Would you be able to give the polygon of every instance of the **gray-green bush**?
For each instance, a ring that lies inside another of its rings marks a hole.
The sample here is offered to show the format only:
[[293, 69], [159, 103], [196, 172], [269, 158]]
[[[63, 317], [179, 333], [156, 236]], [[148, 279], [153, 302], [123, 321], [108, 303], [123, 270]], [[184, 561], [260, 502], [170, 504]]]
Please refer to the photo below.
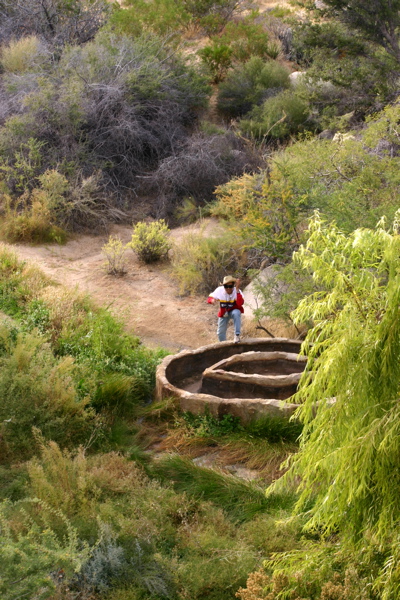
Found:
[[264, 62], [262, 58], [255, 56], [242, 65], [237, 66], [229, 72], [225, 80], [219, 85], [217, 106], [222, 113], [232, 117], [240, 116], [246, 113], [255, 105], [259, 104], [268, 97], [275, 95], [283, 89], [289, 87], [289, 72], [287, 68], [275, 61]]
[[262, 105], [256, 107], [241, 120], [239, 124], [240, 130], [245, 134], [262, 141], [269, 140], [282, 140], [305, 129], [308, 117], [310, 113], [308, 105], [295, 91], [287, 90], [280, 93], [264, 101]]

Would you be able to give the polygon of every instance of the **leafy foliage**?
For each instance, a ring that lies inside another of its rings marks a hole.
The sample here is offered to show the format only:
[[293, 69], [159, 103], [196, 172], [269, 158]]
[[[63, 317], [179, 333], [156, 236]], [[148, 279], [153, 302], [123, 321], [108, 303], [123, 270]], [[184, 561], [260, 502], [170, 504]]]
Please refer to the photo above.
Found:
[[227, 23], [218, 39], [223, 43], [229, 45], [232, 50], [232, 54], [235, 61], [244, 62], [248, 60], [253, 56], [257, 56], [265, 59], [270, 57], [269, 35], [266, 30], [264, 23], [260, 22], [260, 16], [258, 11], [253, 11], [241, 20], [231, 21]]
[[[369, 119], [367, 126], [360, 135], [337, 136], [336, 141], [312, 138], [301, 140], [274, 154], [269, 166], [269, 172], [264, 172], [261, 181], [271, 179], [270, 189], [273, 194], [280, 194], [279, 190], [290, 190], [296, 218], [311, 214], [314, 209], [318, 209], [329, 220], [335, 220], [340, 228], [348, 232], [359, 226], [372, 227], [383, 214], [391, 220], [398, 207], [398, 144], [396, 139], [398, 128], [396, 121], [399, 114], [399, 108], [397, 103]], [[233, 213], [228, 210], [234, 199], [239, 204], [243, 202], [251, 203], [251, 197], [259, 195], [256, 184], [257, 179], [246, 177], [237, 180], [237, 184], [229, 183], [227, 190], [232, 186], [232, 194], [223, 194], [223, 204], [217, 204], [217, 213], [223, 215], [223, 205], [229, 215], [240, 216], [246, 212]], [[233, 194], [235, 187], [239, 189]]]
[[294, 246], [299, 240], [298, 226], [301, 220], [302, 212], [302, 204], [296, 196], [293, 189], [283, 181], [264, 172], [260, 174], [233, 179], [227, 184], [218, 187], [216, 191], [217, 200], [211, 209], [212, 214], [230, 220], [230, 228], [245, 241], [247, 250], [255, 251], [258, 256], [270, 258], [271, 262], [279, 258], [288, 258]]
[[0, 228], [0, 234], [5, 240], [13, 242], [31, 242], [35, 243], [44, 242], [65, 242], [66, 234], [56, 223], [60, 221], [57, 213], [62, 212], [62, 206], [65, 200], [65, 194], [67, 187], [67, 180], [58, 171], [47, 171], [38, 178], [41, 187], [33, 189], [31, 193], [27, 192], [23, 193], [17, 201], [13, 201], [10, 196], [4, 196], [6, 213]]
[[119, 5], [113, 7], [113, 11], [109, 20], [109, 25], [115, 31], [125, 35], [136, 36], [146, 31], [150, 31], [163, 36], [169, 35], [169, 43], [174, 43], [175, 34], [180, 33], [188, 27], [191, 21], [190, 15], [184, 8], [182, 4], [179, 0], [128, 0], [124, 2], [123, 7]]
[[304, 351], [309, 357], [308, 366], [301, 379], [298, 400], [304, 403], [298, 414], [304, 425], [299, 454], [293, 458], [291, 468], [285, 479], [300, 475], [298, 510], [303, 510], [310, 500], [315, 500], [307, 525], [308, 530], [319, 528], [327, 534], [340, 530], [344, 540], [361, 548], [368, 539], [385, 553], [385, 563], [375, 584], [383, 598], [395, 598], [400, 588], [398, 574], [394, 568], [398, 554], [396, 531], [398, 526], [399, 498], [394, 462], [398, 452], [398, 407], [400, 338], [398, 334], [399, 287], [398, 260], [399, 250], [398, 219], [389, 231], [381, 220], [375, 230], [359, 229], [346, 236], [334, 225], [325, 224], [317, 214], [311, 221], [308, 242], [296, 255], [296, 260], [312, 272], [315, 280], [322, 289], [301, 301], [293, 316], [298, 321], [310, 320], [315, 323], [304, 342]]
[[[156, 366], [165, 352], [161, 350], [153, 351], [141, 346], [138, 339], [126, 333], [121, 322], [115, 318], [106, 310], [95, 308], [86, 297], [75, 291], [68, 291], [53, 284], [35, 267], [21, 263], [8, 248], [4, 247], [0, 252], [0, 308], [20, 320], [24, 329], [31, 332], [34, 341], [38, 330], [43, 337], [32, 342], [34, 361], [30, 368], [34, 374], [36, 361], [39, 390], [45, 403], [46, 399], [43, 391], [49, 384], [50, 376], [41, 374], [39, 365], [42, 345], [48, 358], [47, 370], [57, 374], [56, 365], [62, 356], [68, 367], [63, 375], [71, 374], [72, 380], [65, 384], [65, 394], [72, 390], [77, 394], [83, 407], [90, 401], [98, 410], [105, 409], [115, 415], [120, 412], [131, 411], [142, 402], [147, 402], [154, 387]], [[14, 344], [18, 336], [18, 327], [14, 326], [12, 340]], [[30, 374], [21, 382], [29, 388]], [[36, 409], [32, 405], [27, 412], [27, 420], [30, 411]], [[58, 406], [55, 398], [54, 411]], [[79, 440], [79, 426], [76, 432]], [[58, 358], [52, 356], [54, 351]], [[71, 358], [75, 358], [75, 366]], [[36, 385], [34, 377], [32, 385]], [[69, 435], [67, 427], [65, 435]]]
[[[66, 576], [70, 577], [81, 569], [83, 563], [87, 561], [91, 552], [90, 547], [78, 538], [77, 531], [65, 517], [60, 510], [51, 508], [39, 499], [21, 501], [14, 504], [5, 501], [0, 504], [0, 530], [2, 538], [2, 543], [0, 547], [0, 554], [2, 569], [2, 576], [0, 580], [0, 591], [4, 600], [13, 600], [17, 597], [28, 596], [40, 599], [48, 598], [50, 593], [55, 591], [59, 576], [61, 580]], [[63, 523], [65, 531], [64, 537], [60, 538], [46, 521], [46, 513], [56, 517]], [[34, 519], [25, 511], [30, 505], [36, 507], [38, 515]]]
[[261, 103], [262, 101], [289, 86], [289, 72], [285, 67], [274, 61], [265, 62], [257, 56], [253, 56], [246, 62], [230, 71], [224, 82], [219, 86], [218, 99], [218, 109], [223, 113], [233, 117], [242, 115], [248, 112], [253, 106]]
[[245, 267], [245, 254], [241, 240], [235, 238], [229, 233], [216, 237], [206, 237], [201, 234], [188, 234], [184, 237], [181, 243], [174, 246], [172, 260], [173, 273], [179, 284], [181, 293], [208, 293], [215, 288], [219, 281], [221, 281], [226, 273], [240, 273]]
[[187, 412], [183, 414], [183, 419], [189, 430], [192, 430], [196, 436], [202, 436], [206, 437], [211, 436], [220, 436], [243, 430], [243, 428], [240, 424], [240, 420], [232, 415], [226, 414], [220, 419], [218, 419], [209, 414], [197, 415]]
[[171, 247], [171, 244], [168, 239], [170, 231], [165, 221], [161, 219], [150, 223], [140, 222], [134, 225], [130, 246], [140, 259], [146, 263], [152, 263], [166, 257]]
[[209, 34], [216, 33], [222, 29], [225, 24], [229, 22], [235, 12], [241, 11], [245, 4], [244, 0], [181, 0], [184, 8], [191, 16], [192, 21], [196, 24], [201, 26]]
[[333, 543], [326, 543], [321, 547], [320, 543], [313, 543], [309, 541], [303, 541], [299, 550], [284, 552], [281, 556], [275, 555], [271, 560], [265, 561], [263, 568], [251, 574], [248, 579], [246, 588], [240, 588], [236, 595], [241, 600], [282, 600], [289, 597], [311, 600], [376, 600], [377, 597], [372, 589], [369, 575], [365, 568], [365, 561], [362, 556], [349, 555], [342, 551], [338, 551]]
[[[259, 319], [266, 317], [277, 319], [281, 319], [293, 325], [291, 314], [301, 300], [306, 296], [316, 290], [316, 286], [310, 274], [293, 263], [292, 261], [286, 264], [273, 264], [268, 267], [268, 272], [262, 271], [253, 278], [252, 282], [258, 307], [255, 311], [255, 315]], [[304, 322], [301, 326], [308, 325]]]
[[307, 104], [295, 91], [287, 90], [265, 100], [261, 106], [257, 106], [241, 120], [239, 126], [242, 132], [264, 142], [267, 139], [284, 139], [291, 135], [303, 130], [307, 129], [307, 120], [309, 116], [309, 108]]
[[251, 14], [240, 20], [228, 22], [221, 33], [211, 37], [211, 43], [207, 45], [197, 52], [210, 71], [213, 76], [213, 80], [216, 84], [224, 79], [228, 70], [232, 64], [242, 63], [248, 61], [253, 55], [264, 59], [272, 55], [274, 48], [273, 44], [269, 44], [269, 36], [265, 29], [264, 24], [260, 23], [258, 12], [252, 12]]
[[232, 63], [232, 57], [233, 51], [229, 46], [218, 39], [213, 41], [212, 45], [207, 46], [200, 50], [198, 53], [200, 57], [212, 75], [212, 80], [214, 83], [218, 83], [224, 79], [228, 70]]
[[54, 439], [64, 446], [71, 447], [88, 438], [96, 425], [95, 415], [88, 406], [89, 398], [81, 397], [74, 383], [74, 367], [70, 358], [55, 359], [50, 349], [43, 339], [30, 335], [18, 335], [14, 342], [12, 334], [3, 325], [1, 335], [2, 355], [0, 359], [1, 365], [0, 391], [1, 403], [0, 413], [1, 427], [1, 454], [4, 461], [12, 458], [27, 458], [36, 450], [32, 434], [32, 426], [39, 428], [47, 439]]
[[307, 84], [300, 93], [312, 105], [314, 119], [321, 128], [330, 128], [335, 130], [340, 127], [339, 117], [352, 112], [353, 123], [360, 123], [366, 114], [380, 109], [385, 101], [391, 101], [397, 95], [396, 80], [398, 69], [395, 59], [374, 44], [368, 41], [362, 33], [347, 26], [336, 19], [330, 20], [325, 18], [317, 19], [314, 14], [311, 19], [296, 23], [293, 28], [293, 56], [302, 69], [307, 69], [305, 76]]
[[396, 1], [389, 4], [383, 0], [376, 1], [370, 0], [366, 2], [362, 0], [328, 0], [325, 7], [332, 10], [334, 16], [338, 17], [353, 28], [358, 29], [371, 40], [381, 45], [399, 62], [400, 60], [400, 52], [398, 32], [400, 21], [400, 4]]

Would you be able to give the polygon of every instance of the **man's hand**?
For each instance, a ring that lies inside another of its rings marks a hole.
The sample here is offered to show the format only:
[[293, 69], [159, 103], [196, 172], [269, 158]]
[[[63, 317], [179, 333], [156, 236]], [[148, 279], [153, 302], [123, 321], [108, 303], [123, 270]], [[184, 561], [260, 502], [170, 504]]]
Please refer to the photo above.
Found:
[[239, 278], [236, 281], [235, 286], [237, 290], [239, 290], [241, 281]]

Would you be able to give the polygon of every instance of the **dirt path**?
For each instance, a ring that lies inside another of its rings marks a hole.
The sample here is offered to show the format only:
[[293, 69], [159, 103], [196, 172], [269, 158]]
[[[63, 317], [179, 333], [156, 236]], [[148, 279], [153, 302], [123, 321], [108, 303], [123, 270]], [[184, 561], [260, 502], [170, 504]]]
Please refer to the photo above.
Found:
[[[105, 258], [100, 249], [108, 239], [108, 235], [95, 236], [83, 235], [71, 240], [64, 246], [50, 245], [33, 247], [24, 245], [15, 245], [14, 249], [21, 258], [37, 263], [43, 271], [56, 281], [68, 287], [77, 287], [80, 291], [87, 292], [98, 305], [109, 307], [112, 312], [122, 318], [129, 330], [140, 337], [143, 343], [151, 347], [163, 347], [174, 352], [187, 348], [192, 349], [216, 341], [216, 312], [213, 306], [207, 304], [205, 298], [180, 296], [177, 284], [171, 278], [168, 265], [145, 266], [139, 262], [132, 251], [127, 251], [127, 274], [122, 277], [108, 275], [104, 266]], [[130, 240], [131, 228], [119, 226], [113, 228], [112, 234], [119, 235], [124, 243]], [[178, 239], [189, 232], [199, 230], [198, 226], [189, 226], [174, 230], [171, 237]], [[211, 222], [207, 226], [208, 233], [215, 225]]]

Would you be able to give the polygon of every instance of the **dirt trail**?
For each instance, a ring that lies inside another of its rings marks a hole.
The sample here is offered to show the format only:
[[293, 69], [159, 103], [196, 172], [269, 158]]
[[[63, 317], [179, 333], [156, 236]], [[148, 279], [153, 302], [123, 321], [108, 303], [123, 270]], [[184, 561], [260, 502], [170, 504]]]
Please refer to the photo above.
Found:
[[[150, 347], [163, 347], [174, 352], [184, 349], [193, 349], [216, 341], [216, 308], [207, 304], [205, 298], [180, 296], [177, 284], [172, 280], [167, 264], [146, 266], [140, 263], [132, 251], [127, 251], [127, 274], [122, 277], [108, 275], [105, 268], [105, 258], [101, 251], [102, 246], [108, 241], [108, 235], [91, 236], [82, 234], [63, 246], [53, 245], [38, 246], [14, 245], [14, 249], [21, 258], [34, 262], [54, 280], [68, 287], [76, 287], [81, 291], [88, 293], [98, 305], [107, 307], [125, 322], [128, 330], [139, 336], [144, 344]], [[131, 238], [131, 227], [115, 226], [112, 231], [113, 235], [118, 235], [125, 244]], [[172, 230], [172, 237], [177, 240], [189, 232], [199, 230], [199, 226], [193, 225]], [[215, 223], [209, 221], [206, 229], [208, 233], [215, 227]]]

